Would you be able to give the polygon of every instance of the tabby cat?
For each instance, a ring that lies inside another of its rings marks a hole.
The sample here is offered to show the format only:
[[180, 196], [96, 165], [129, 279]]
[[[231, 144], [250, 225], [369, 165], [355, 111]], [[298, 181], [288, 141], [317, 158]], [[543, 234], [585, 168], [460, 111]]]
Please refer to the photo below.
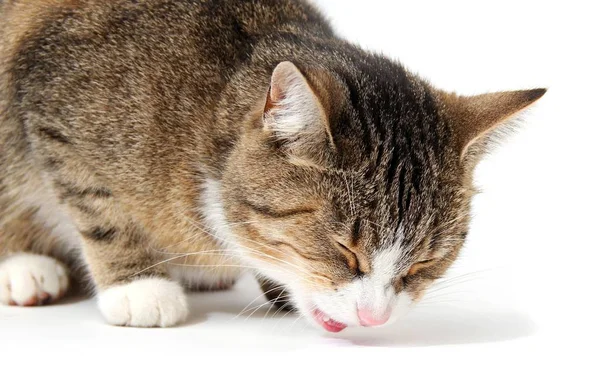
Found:
[[468, 233], [473, 169], [500, 128], [544, 94], [544, 89], [505, 92], [466, 97], [439, 90], [390, 59], [365, 51], [337, 36], [316, 7], [302, 0], [3, 0], [0, 5], [0, 303], [25, 306], [53, 303], [65, 295], [74, 281], [91, 280], [102, 316], [112, 325], [167, 327], [184, 321], [188, 313], [184, 288], [229, 288], [244, 271], [255, 273], [269, 298], [293, 309], [330, 332], [338, 332], [349, 326], [378, 326], [392, 321], [412, 307], [455, 260]]

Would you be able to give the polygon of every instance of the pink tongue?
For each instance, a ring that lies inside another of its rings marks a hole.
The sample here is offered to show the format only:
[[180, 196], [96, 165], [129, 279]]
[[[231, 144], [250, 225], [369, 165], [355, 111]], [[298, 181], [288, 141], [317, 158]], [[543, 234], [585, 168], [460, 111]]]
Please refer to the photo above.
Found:
[[332, 319], [330, 319], [327, 321], [323, 321], [324, 313], [318, 310], [313, 313], [315, 318], [321, 325], [324, 329], [330, 332], [336, 333], [341, 331], [347, 328], [347, 325], [344, 324], [336, 321]]
[[322, 322], [322, 325], [327, 331], [335, 333], [340, 332], [346, 328], [347, 328], [347, 325], [338, 322], [333, 320], [331, 320], [327, 322]]

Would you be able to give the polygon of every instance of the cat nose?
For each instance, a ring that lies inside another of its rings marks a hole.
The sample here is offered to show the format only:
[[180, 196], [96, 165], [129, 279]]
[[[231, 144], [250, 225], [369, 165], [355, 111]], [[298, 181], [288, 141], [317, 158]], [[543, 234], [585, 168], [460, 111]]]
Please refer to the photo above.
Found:
[[358, 315], [359, 321], [362, 326], [367, 327], [379, 326], [385, 324], [389, 319], [391, 315], [391, 310], [388, 309], [387, 311], [380, 315], [375, 315], [372, 310], [366, 309], [358, 309]]

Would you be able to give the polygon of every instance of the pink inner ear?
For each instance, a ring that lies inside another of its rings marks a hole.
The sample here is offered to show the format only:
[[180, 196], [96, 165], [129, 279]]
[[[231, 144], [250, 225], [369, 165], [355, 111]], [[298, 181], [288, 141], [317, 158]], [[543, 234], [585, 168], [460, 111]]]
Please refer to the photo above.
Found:
[[277, 103], [281, 101], [284, 97], [284, 94], [281, 88], [276, 84], [271, 84], [269, 95], [270, 95], [270, 101], [273, 103]]
[[282, 62], [274, 69], [271, 79], [270, 87], [266, 99], [264, 111], [264, 128], [274, 132], [280, 139], [293, 139], [295, 147], [300, 145], [298, 138], [300, 133], [303, 137], [302, 141], [306, 143], [308, 137], [319, 142], [327, 137], [324, 133], [328, 134], [327, 118], [324, 110], [320, 102], [307, 80], [297, 67], [292, 62]]
[[265, 107], [264, 112], [266, 113], [273, 109], [277, 104], [281, 103], [286, 96], [284, 89], [284, 87], [289, 80], [285, 76], [290, 74], [286, 72], [282, 72], [282, 68], [281, 63], [275, 70], [272, 76]]
[[278, 103], [282, 101], [286, 96], [285, 92], [286, 88], [292, 86], [293, 82], [298, 80], [297, 76], [302, 76], [297, 69], [293, 64], [288, 62], [285, 62], [278, 65], [275, 69], [272, 75], [269, 95], [270, 93], [271, 102]]
[[279, 86], [272, 84], [269, 89], [267, 94], [267, 98], [265, 104], [264, 112], [265, 114], [272, 110], [276, 107], [278, 103], [280, 103], [285, 96], [283, 92]]
[[272, 102], [277, 103], [281, 102], [287, 97], [292, 95], [288, 93], [297, 93], [299, 95], [305, 92], [312, 93], [303, 75], [293, 63], [289, 62], [281, 62], [274, 70], [272, 74], [269, 93]]
[[266, 114], [274, 108], [274, 104], [272, 92], [272, 87], [269, 87], [269, 90], [268, 90], [263, 113]]

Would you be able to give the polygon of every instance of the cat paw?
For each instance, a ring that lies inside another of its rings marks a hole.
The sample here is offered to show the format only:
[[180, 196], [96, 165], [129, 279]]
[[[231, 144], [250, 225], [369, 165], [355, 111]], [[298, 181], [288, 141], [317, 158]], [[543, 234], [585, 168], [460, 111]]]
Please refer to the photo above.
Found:
[[109, 288], [99, 293], [98, 298], [98, 303], [100, 310], [109, 324], [120, 326], [147, 327], [170, 327], [184, 321], [188, 313], [187, 300], [182, 287], [176, 282], [160, 278], [149, 278], [137, 280], [127, 284]]
[[67, 291], [69, 284], [69, 279], [67, 269], [62, 263], [50, 257], [39, 255], [23, 253], [11, 255], [0, 263], [0, 303], [7, 305], [30, 306], [45, 305], [60, 299]]

